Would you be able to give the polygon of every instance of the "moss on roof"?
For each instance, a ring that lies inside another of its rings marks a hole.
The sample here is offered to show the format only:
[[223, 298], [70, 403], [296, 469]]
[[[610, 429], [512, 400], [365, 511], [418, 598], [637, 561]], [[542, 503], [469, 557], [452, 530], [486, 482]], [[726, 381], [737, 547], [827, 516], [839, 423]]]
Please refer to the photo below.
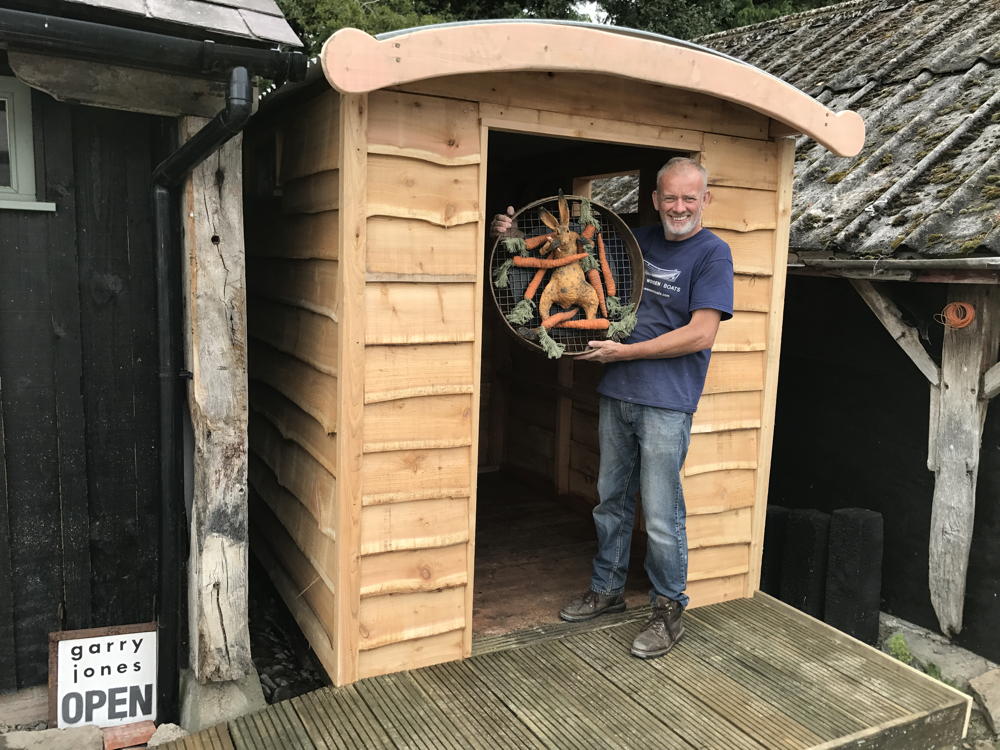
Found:
[[806, 138], [798, 140], [791, 248], [860, 257], [892, 254], [897, 247], [921, 257], [959, 256], [970, 252], [1000, 254], [1000, 217], [991, 206], [1000, 198], [1000, 43], [1000, 5], [979, 0], [933, 0], [905, 3], [894, 0], [855, 0], [701, 38], [697, 42], [744, 60], [782, 78], [836, 110], [850, 108], [860, 113], [868, 125], [865, 149], [856, 159], [837, 158]]

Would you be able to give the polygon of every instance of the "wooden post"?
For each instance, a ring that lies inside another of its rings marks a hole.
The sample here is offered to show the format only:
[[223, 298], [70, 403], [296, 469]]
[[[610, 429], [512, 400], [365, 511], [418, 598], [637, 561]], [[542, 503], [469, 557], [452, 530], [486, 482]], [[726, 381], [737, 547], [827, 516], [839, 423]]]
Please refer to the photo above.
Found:
[[954, 635], [961, 631], [967, 569], [975, 514], [975, 497], [982, 433], [988, 401], [982, 390], [983, 373], [995, 362], [1000, 336], [1000, 291], [996, 286], [950, 286], [949, 301], [966, 301], [975, 306], [976, 317], [972, 324], [962, 329], [946, 329], [943, 345], [940, 392], [937, 397], [938, 411], [931, 419], [931, 449], [935, 452], [928, 460], [936, 475], [931, 521], [929, 556], [929, 582], [931, 598], [943, 634]]
[[322, 525], [335, 530], [338, 554], [334, 585], [336, 630], [333, 635], [338, 673], [332, 676], [338, 685], [354, 682], [358, 678], [359, 658], [360, 564], [360, 527], [363, 489], [361, 483], [363, 452], [364, 389], [366, 320], [365, 313], [365, 275], [367, 233], [366, 198], [368, 186], [367, 157], [368, 95], [343, 95], [340, 105], [340, 135], [339, 276], [336, 315], [339, 326], [338, 348], [337, 425], [337, 499], [334, 508], [324, 508]]
[[[190, 665], [199, 682], [237, 680], [252, 672], [247, 615], [247, 421], [246, 314], [241, 155], [242, 137], [238, 135], [194, 170], [185, 187], [183, 201], [186, 356], [188, 369], [194, 374], [187, 390], [194, 443], [194, 491], [190, 515], [189, 604]], [[201, 118], [181, 119], [182, 138], [188, 139], [208, 121]]]
[[954, 635], [961, 631], [967, 570], [975, 513], [975, 498], [982, 434], [988, 400], [998, 392], [998, 370], [995, 364], [1000, 335], [1000, 290], [994, 285], [950, 285], [948, 301], [967, 301], [975, 307], [976, 319], [966, 328], [945, 330], [941, 368], [937, 367], [920, 342], [916, 331], [904, 322], [896, 306], [869, 281], [851, 280], [853, 286], [930, 383], [930, 410], [927, 466], [936, 474], [932, 509], [929, 548], [929, 586], [931, 598], [943, 634]]
[[777, 194], [778, 215], [772, 251], [773, 269], [768, 317], [767, 340], [763, 395], [755, 481], [755, 496], [751, 526], [751, 543], [749, 569], [746, 582], [745, 596], [753, 596], [760, 584], [764, 537], [776, 406], [785, 292], [794, 174], [795, 141], [791, 137], [777, 140], [778, 177]]
[[559, 392], [557, 400], [555, 432], [554, 437], [554, 462], [553, 473], [556, 495], [565, 495], [569, 493], [569, 483], [573, 400], [570, 394], [574, 382], [573, 369], [573, 360], [569, 358], [562, 358], [557, 365]]

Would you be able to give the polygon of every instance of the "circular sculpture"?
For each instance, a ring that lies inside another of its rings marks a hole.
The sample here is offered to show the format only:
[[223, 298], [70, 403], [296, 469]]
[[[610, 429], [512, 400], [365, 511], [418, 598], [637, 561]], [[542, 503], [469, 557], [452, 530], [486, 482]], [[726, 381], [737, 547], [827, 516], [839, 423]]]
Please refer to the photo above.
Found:
[[550, 358], [579, 355], [589, 350], [588, 342], [600, 338], [625, 339], [635, 326], [635, 314], [643, 284], [643, 262], [638, 243], [624, 222], [612, 211], [581, 196], [561, 195], [541, 199], [525, 206], [514, 215], [512, 228], [494, 242], [489, 268], [494, 301], [509, 330], [522, 342], [545, 353]]

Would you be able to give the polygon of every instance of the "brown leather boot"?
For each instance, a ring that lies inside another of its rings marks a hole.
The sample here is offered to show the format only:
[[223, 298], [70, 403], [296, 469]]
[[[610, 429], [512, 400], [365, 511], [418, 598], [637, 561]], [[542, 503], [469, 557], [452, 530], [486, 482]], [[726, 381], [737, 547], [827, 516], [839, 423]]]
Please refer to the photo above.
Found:
[[682, 621], [683, 607], [680, 603], [657, 595], [652, 604], [652, 611], [643, 629], [634, 640], [631, 649], [631, 654], [639, 658], [650, 659], [665, 655], [680, 639], [685, 631]]

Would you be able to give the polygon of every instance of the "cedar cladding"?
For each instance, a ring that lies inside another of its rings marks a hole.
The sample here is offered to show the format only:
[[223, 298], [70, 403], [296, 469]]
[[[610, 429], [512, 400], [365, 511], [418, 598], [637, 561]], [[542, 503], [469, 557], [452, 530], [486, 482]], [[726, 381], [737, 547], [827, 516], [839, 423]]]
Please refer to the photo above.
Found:
[[[594, 499], [596, 466], [596, 381], [600, 370], [585, 363], [551, 362], [522, 347], [487, 344], [486, 355], [508, 357], [502, 379], [484, 362], [485, 236], [486, 128], [578, 138], [584, 132], [621, 144], [699, 154], [712, 171], [713, 203], [704, 218], [733, 248], [736, 277], [736, 314], [720, 329], [683, 479], [688, 499], [692, 606], [746, 596], [756, 588], [766, 494], [786, 246], [791, 147], [767, 139], [767, 118], [701, 95], [673, 91], [669, 110], [650, 102], [650, 85], [617, 81], [601, 99], [573, 97], [604, 78], [562, 76], [560, 89], [528, 73], [436, 79], [398, 89], [342, 96], [329, 90], [269, 115], [268, 125], [252, 129], [247, 153], [273, 151], [279, 189], [246, 213], [256, 227], [248, 230], [251, 406], [251, 486], [260, 509], [254, 525], [281, 528], [254, 536], [257, 551], [274, 565], [272, 575], [335, 683], [465, 657], [471, 652], [477, 457], [558, 483], [558, 491]], [[505, 104], [513, 79], [521, 83], [517, 108]], [[504, 423], [480, 429], [480, 399], [486, 413]]]

